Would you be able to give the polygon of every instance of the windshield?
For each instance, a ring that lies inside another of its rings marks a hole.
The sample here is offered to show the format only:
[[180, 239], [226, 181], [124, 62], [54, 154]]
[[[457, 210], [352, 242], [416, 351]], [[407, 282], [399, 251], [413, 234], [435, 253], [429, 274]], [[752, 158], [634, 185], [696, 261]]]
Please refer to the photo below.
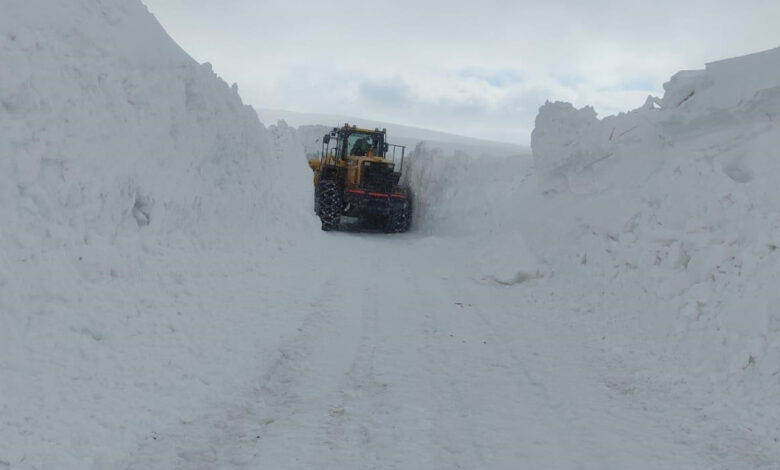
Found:
[[354, 133], [349, 136], [347, 142], [348, 155], [362, 156], [366, 156], [371, 149], [376, 155], [377, 151], [377, 141], [373, 134], [363, 133]]

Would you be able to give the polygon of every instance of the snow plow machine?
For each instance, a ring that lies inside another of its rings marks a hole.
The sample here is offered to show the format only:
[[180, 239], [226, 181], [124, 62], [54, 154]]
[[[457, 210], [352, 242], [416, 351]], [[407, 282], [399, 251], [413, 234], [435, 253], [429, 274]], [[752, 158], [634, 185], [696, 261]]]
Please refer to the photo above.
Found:
[[386, 143], [386, 129], [366, 129], [346, 124], [340, 128], [333, 128], [331, 132], [323, 136], [320, 159], [309, 159], [309, 165], [314, 172], [314, 209], [321, 221], [323, 231], [337, 230], [341, 227], [342, 217], [355, 219], [357, 229], [393, 233], [407, 232], [411, 223], [411, 196], [408, 188], [399, 185], [405, 154], [405, 146]]

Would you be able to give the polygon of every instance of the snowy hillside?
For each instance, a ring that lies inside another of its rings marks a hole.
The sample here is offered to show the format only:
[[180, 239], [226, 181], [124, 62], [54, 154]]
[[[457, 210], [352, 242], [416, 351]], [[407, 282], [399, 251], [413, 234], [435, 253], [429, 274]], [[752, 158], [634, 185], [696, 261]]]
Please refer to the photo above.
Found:
[[778, 111], [780, 107], [780, 48], [710, 64], [703, 70], [679, 72], [666, 85], [663, 99], [650, 98], [641, 109], [599, 120], [591, 108], [575, 109], [567, 103], [547, 103], [540, 111], [531, 141], [539, 185], [542, 193], [526, 236], [534, 251], [578, 290], [605, 290], [597, 302], [588, 300], [579, 308], [603, 310], [593, 317], [603, 325], [633, 325], [614, 340], [614, 347], [637, 354], [649, 353], [665, 363], [672, 378], [665, 386], [703, 397], [704, 415], [737, 415], [760, 436], [779, 439], [777, 397], [780, 392], [780, 299], [775, 285], [780, 269], [777, 247], [780, 242], [780, 191], [775, 181], [780, 173]]

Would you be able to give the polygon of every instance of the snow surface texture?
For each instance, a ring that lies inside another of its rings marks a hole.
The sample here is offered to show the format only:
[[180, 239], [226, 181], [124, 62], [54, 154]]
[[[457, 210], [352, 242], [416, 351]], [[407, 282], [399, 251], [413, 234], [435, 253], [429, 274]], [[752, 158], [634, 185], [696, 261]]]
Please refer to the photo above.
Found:
[[601, 308], [622, 313], [612, 321], [636, 323], [638, 329], [618, 347], [642, 350], [664, 357], [682, 381], [669, 386], [701, 396], [707, 415], [720, 414], [737, 416], [770, 446], [778, 445], [780, 414], [776, 399], [780, 394], [780, 300], [776, 282], [780, 271], [780, 193], [776, 180], [780, 172], [780, 48], [707, 65], [705, 70], [679, 72], [666, 85], [663, 99], [649, 97], [645, 106], [630, 112], [598, 120], [592, 108], [575, 109], [567, 103], [548, 103], [540, 109], [531, 141], [540, 192], [539, 218], [525, 234], [534, 252], [558, 273], [597, 281], [598, 288], [606, 290]]

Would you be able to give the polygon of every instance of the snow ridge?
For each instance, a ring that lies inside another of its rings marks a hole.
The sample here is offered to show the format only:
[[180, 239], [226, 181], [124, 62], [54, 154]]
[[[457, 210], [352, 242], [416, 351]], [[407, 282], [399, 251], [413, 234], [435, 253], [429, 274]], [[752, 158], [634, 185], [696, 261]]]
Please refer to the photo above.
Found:
[[[777, 438], [780, 433], [774, 423], [780, 412], [770, 398], [780, 393], [777, 376], [780, 372], [780, 298], [773, 283], [780, 266], [777, 249], [780, 238], [780, 195], [775, 180], [780, 171], [776, 150], [780, 145], [777, 110], [780, 106], [780, 48], [753, 55], [708, 64], [705, 70], [680, 72], [664, 85], [666, 92], [662, 99], [649, 97], [644, 107], [599, 120], [591, 108], [576, 109], [567, 103], [548, 103], [540, 109], [531, 140], [540, 193], [538, 224], [525, 232], [536, 253], [549, 262], [557, 273], [594, 279], [594, 289], [607, 289], [604, 308], [622, 313], [621, 321], [641, 325], [621, 347], [645, 348], [682, 366], [687, 392], [703, 394], [713, 413], [733, 413], [735, 408], [748, 412], [759, 430]], [[542, 224], [543, 214], [555, 214]]]

